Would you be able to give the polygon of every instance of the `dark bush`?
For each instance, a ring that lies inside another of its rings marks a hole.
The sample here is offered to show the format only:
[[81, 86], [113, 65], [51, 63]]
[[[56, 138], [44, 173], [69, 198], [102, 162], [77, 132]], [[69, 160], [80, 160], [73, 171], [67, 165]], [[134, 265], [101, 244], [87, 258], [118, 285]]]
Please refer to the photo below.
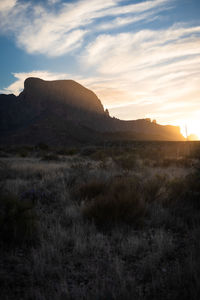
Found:
[[36, 214], [35, 214], [33, 202], [28, 200], [19, 200], [16, 195], [10, 194], [0, 194], [0, 232], [1, 240], [5, 243], [18, 244], [30, 242], [34, 242], [36, 238], [36, 234], [37, 228], [36, 223]]
[[196, 170], [196, 172], [192, 174], [187, 176], [186, 179], [187, 189], [186, 194], [186, 198], [191, 202], [194, 207], [195, 208], [200, 209], [200, 170]]
[[2, 161], [4, 160], [0, 161], [0, 182], [2, 179], [2, 181], [11, 177], [12, 177], [13, 173], [13, 172], [10, 165], [7, 161]]
[[197, 171], [193, 173], [188, 175], [184, 178], [179, 178], [169, 182], [168, 187], [169, 196], [168, 197], [168, 202], [175, 204], [178, 202], [179, 203], [183, 205], [192, 206], [195, 208], [199, 209], [200, 207], [200, 173], [197, 169]]
[[84, 184], [80, 186], [79, 193], [78, 193], [80, 198], [86, 200], [86, 199], [90, 200], [96, 197], [101, 194], [103, 194], [105, 193], [107, 188], [108, 188], [106, 184], [103, 182], [96, 180], [95, 180], [88, 183]]
[[49, 150], [49, 146], [47, 144], [40, 142], [42, 143], [38, 143], [36, 146], [36, 148], [41, 150], [45, 151]]
[[178, 167], [187, 168], [192, 166], [192, 160], [186, 157], [184, 158], [178, 158], [180, 159], [174, 158], [166, 158], [161, 161], [160, 166], [163, 167], [167, 167], [174, 166]]
[[135, 155], [121, 155], [123, 156], [114, 157], [114, 159], [113, 159], [118, 166], [124, 170], [128, 170], [127, 171], [132, 169], [136, 167], [137, 165], [137, 161]]
[[83, 156], [89, 156], [96, 152], [96, 148], [94, 147], [87, 147], [82, 149], [80, 154]]
[[91, 154], [90, 157], [92, 159], [98, 161], [105, 161], [106, 159], [107, 157], [108, 159], [108, 154], [102, 149], [100, 150], [98, 150]]
[[157, 201], [162, 194], [164, 188], [166, 184], [166, 177], [164, 176], [160, 176], [159, 175], [152, 177], [153, 178], [147, 180], [143, 185], [142, 191], [143, 191], [145, 198], [146, 201], [149, 202]]
[[63, 148], [59, 150], [58, 149], [57, 154], [62, 155], [67, 155], [71, 156], [77, 154], [78, 153], [78, 149], [76, 148]]
[[116, 180], [111, 183], [110, 188], [106, 190], [105, 194], [100, 194], [94, 198], [90, 201], [85, 202], [82, 208], [83, 215], [88, 218], [95, 221], [94, 222], [98, 225], [117, 224], [115, 223], [125, 222], [139, 224], [142, 220], [146, 212], [146, 206], [141, 194], [138, 188], [137, 183], [135, 186], [134, 182], [126, 180]]
[[18, 152], [19, 156], [23, 158], [27, 157], [28, 155], [28, 151], [25, 149], [20, 149]]
[[59, 161], [60, 160], [59, 156], [56, 156], [58, 155], [51, 153], [47, 153], [49, 154], [44, 154], [41, 159], [43, 161]]

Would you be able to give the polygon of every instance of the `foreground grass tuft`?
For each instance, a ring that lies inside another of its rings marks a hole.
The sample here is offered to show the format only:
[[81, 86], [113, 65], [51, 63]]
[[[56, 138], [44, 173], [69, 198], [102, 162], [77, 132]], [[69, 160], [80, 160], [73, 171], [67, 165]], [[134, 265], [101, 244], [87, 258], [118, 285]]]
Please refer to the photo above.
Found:
[[[92, 188], [88, 194], [93, 193], [93, 194], [89, 201], [88, 201], [83, 204], [82, 211], [84, 216], [95, 221], [98, 225], [113, 224], [123, 222], [139, 224], [137, 222], [141, 221], [145, 214], [146, 210], [145, 203], [139, 190], [137, 186], [134, 182], [126, 180], [121, 180], [117, 179], [119, 180], [112, 181], [105, 191], [105, 186], [99, 190], [95, 190], [96, 194], [92, 192], [94, 187], [95, 186], [91, 185]], [[95, 185], [99, 187], [101, 186]]]
[[34, 206], [33, 202], [26, 199], [21, 200], [15, 195], [8, 193], [6, 194], [1, 194], [0, 197], [0, 235], [3, 242], [12, 244], [13, 245], [25, 243], [32, 243], [36, 237], [37, 225], [37, 220], [36, 215], [34, 210]]

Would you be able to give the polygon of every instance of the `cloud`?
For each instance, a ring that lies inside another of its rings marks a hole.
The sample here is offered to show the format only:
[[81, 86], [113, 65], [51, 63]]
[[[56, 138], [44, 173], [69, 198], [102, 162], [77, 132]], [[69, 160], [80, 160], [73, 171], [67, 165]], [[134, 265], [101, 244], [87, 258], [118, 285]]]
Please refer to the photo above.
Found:
[[13, 8], [16, 4], [17, 0], [4, 0], [0, 2], [0, 13], [7, 12]]
[[[15, 82], [0, 92], [5, 93], [12, 93], [19, 94], [23, 88], [24, 80], [28, 77], [38, 77], [47, 80], [72, 79], [77, 81], [95, 92], [105, 107], [109, 109], [111, 115], [123, 119], [135, 119], [147, 117], [155, 119], [162, 124], [172, 124], [181, 125], [183, 129], [186, 121], [192, 129], [192, 123], [197, 122], [199, 118], [197, 113], [199, 110], [199, 98], [200, 58], [192, 57], [185, 61], [178, 61], [168, 65], [162, 66], [157, 70], [152, 69], [150, 74], [146, 77], [141, 73], [133, 72], [123, 76], [119, 75], [105, 77], [107, 76], [74, 76], [68, 73], [57, 73], [46, 71], [35, 71], [19, 73], [14, 73]], [[137, 74], [142, 77], [138, 81]], [[177, 70], [182, 74], [176, 75]]]
[[[124, 33], [113, 35], [104, 34], [98, 36], [96, 40], [87, 46], [83, 59], [86, 63], [86, 65], [92, 65], [96, 64], [100, 73], [106, 74], [121, 73], [138, 68], [156, 65], [163, 62], [170, 61], [170, 59], [178, 58], [189, 55], [199, 54], [200, 45], [199, 41], [200, 27], [183, 28], [172, 27], [166, 30], [142, 30], [135, 33]], [[120, 61], [120, 64], [116, 63]]]
[[35, 77], [40, 78], [46, 80], [58, 80], [70, 78], [70, 75], [66, 73], [55, 73], [44, 70], [37, 70], [29, 72], [13, 73], [15, 80], [15, 81], [7, 87], [0, 91], [2, 93], [8, 94], [12, 93], [16, 95], [17, 95], [23, 90], [24, 86], [24, 82], [26, 78], [31, 77]]
[[51, 5], [53, 5], [60, 2], [62, 0], [48, 0], [48, 3]]
[[190, 27], [182, 24], [178, 24], [164, 30], [141, 30], [135, 33], [122, 33], [113, 35], [109, 34], [101, 34], [91, 43], [87, 47], [81, 59], [81, 63], [85, 63], [85, 67], [91, 68], [96, 70], [99, 77], [104, 78], [104, 82], [92, 85], [99, 96], [110, 110], [111, 115], [128, 119], [137, 118], [143, 116], [157, 118], [161, 123], [170, 122], [181, 122], [181, 118], [187, 119], [188, 114], [193, 115], [193, 113], [199, 106], [199, 97], [200, 89], [199, 85], [200, 75], [200, 27]]
[[[109, 108], [111, 115], [126, 119], [133, 119], [147, 117], [155, 118], [162, 123], [182, 123], [190, 114], [190, 119], [199, 117], [194, 113], [199, 111], [200, 77], [200, 26], [182, 23], [154, 30], [147, 29], [147, 23], [161, 17], [163, 12], [173, 8], [176, 2], [175, 0], [149, 0], [131, 4], [122, 0], [95, 0], [91, 1], [85, 0], [75, 1], [68, 3], [55, 0], [48, 0], [45, 7], [44, 1], [39, 4], [29, 1], [23, 2], [11, 0], [6, 0], [0, 4], [0, 33], [5, 34], [12, 34], [19, 47], [31, 54], [38, 53], [49, 56], [60, 56], [73, 51], [74, 57], [81, 64], [80, 76], [73, 76], [67, 73], [56, 73], [48, 71], [32, 71], [28, 73], [14, 73], [15, 82], [3, 90], [4, 93], [13, 92], [17, 95], [23, 87], [24, 79], [31, 76], [38, 77], [49, 80], [70, 78], [76, 80], [94, 91], [101, 100], [105, 107]], [[139, 27], [134, 25], [139, 22]]]
[[[158, 12], [164, 10], [169, 9], [169, 4], [172, 0], [156, 0], [146, 1], [136, 4], [125, 5], [123, 0], [106, 0], [108, 1], [96, 0], [90, 1], [86, 0], [82, 0], [70, 3], [66, 3], [55, 0], [49, 0], [50, 6], [42, 4], [34, 4], [34, 2], [28, 1], [22, 3], [15, 0], [6, 0], [7, 6], [13, 9], [8, 10], [5, 14], [0, 16], [0, 31], [5, 34], [12, 34], [14, 37], [18, 46], [30, 53], [41, 53], [50, 56], [59, 56], [74, 50], [82, 45], [85, 37], [91, 35], [96, 34], [100, 30], [104, 30], [120, 27], [139, 21], [147, 21], [155, 17]], [[107, 17], [113, 18], [108, 25]]]
[[42, 29], [44, 30], [38, 34], [34, 33], [30, 35], [30, 32], [28, 32], [24, 31], [18, 39], [18, 45], [23, 48], [29, 53], [39, 53], [46, 54], [50, 56], [59, 56], [63, 54], [67, 53], [79, 47], [81, 45], [84, 35], [88, 32], [85, 30], [74, 30], [69, 33], [63, 34], [62, 35], [58, 32], [54, 31], [51, 32], [51, 34], [47, 34], [50, 33], [46, 31], [47, 27]]
[[[141, 3], [125, 5], [118, 5], [117, 7], [113, 7], [104, 11], [104, 16], [110, 16], [123, 15], [135, 13], [140, 13], [145, 12], [149, 10], [154, 9], [158, 7], [163, 7], [163, 10], [167, 9], [166, 8], [166, 4], [168, 8], [168, 5], [173, 1], [169, 0], [153, 0], [149, 1], [142, 1]], [[102, 16], [101, 13], [97, 13], [96, 17], [97, 16], [98, 17]], [[121, 3], [123, 2], [121, 1], [117, 1]]]

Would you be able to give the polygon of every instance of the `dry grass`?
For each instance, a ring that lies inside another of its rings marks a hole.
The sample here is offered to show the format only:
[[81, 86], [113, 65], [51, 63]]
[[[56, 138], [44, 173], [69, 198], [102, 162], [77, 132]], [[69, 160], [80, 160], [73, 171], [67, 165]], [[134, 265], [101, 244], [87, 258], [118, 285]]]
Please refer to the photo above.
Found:
[[[91, 196], [90, 201], [85, 202], [82, 207], [82, 211], [84, 216], [95, 221], [96, 224], [100, 225], [108, 225], [108, 224], [124, 222], [133, 223], [137, 224], [144, 217], [146, 210], [145, 203], [137, 184], [134, 180], [117, 179], [110, 181], [107, 186], [103, 185], [103, 186], [95, 184], [88, 185], [89, 191], [88, 189], [87, 194]], [[100, 188], [98, 191], [96, 187]], [[95, 193], [93, 192], [95, 187]]]
[[[126, 170], [117, 164], [113, 157], [123, 155], [114, 148], [100, 156], [101, 161], [90, 157], [91, 153], [95, 153], [94, 149], [86, 156], [80, 156], [76, 154], [71, 157], [59, 151], [59, 161], [43, 161], [36, 155], [24, 157], [10, 155], [1, 158], [0, 169], [0, 183], [1, 195], [14, 195], [11, 207], [7, 210], [9, 217], [8, 237], [13, 243], [8, 243], [2, 238], [0, 249], [0, 275], [1, 299], [26, 299], [48, 300], [61, 299], [130, 299], [196, 300], [200, 298], [199, 282], [200, 278], [199, 241], [200, 228], [199, 189], [199, 170], [187, 164], [162, 166], [162, 157], [159, 157], [159, 165], [156, 160], [156, 150], [165, 154], [164, 147], [160, 150], [156, 143], [152, 156], [146, 149], [138, 149], [142, 156], [137, 158], [137, 166]], [[30, 212], [35, 214], [38, 230], [31, 236], [37, 243], [29, 242], [30, 227], [23, 226], [24, 232], [21, 232], [21, 221], [26, 222]], [[18, 208], [24, 205], [19, 199], [24, 199], [33, 206], [24, 213], [18, 218]], [[5, 198], [0, 197], [0, 213], [5, 215]], [[23, 236], [23, 243], [19, 243], [14, 235], [17, 229], [19, 239]], [[148, 159], [153, 162], [149, 165], [145, 163], [145, 152]], [[4, 229], [1, 225], [1, 236]], [[130, 149], [125, 153], [129, 156]]]

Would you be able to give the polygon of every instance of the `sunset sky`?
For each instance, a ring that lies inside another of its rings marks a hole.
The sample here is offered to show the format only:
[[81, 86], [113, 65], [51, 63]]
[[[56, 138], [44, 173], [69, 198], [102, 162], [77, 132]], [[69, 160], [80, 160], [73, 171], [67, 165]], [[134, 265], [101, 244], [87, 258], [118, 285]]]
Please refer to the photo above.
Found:
[[194, 133], [200, 137], [200, 0], [194, 0], [128, 0], [84, 0], [80, 1], [56, 0], [0, 0], [0, 92], [18, 94], [23, 88], [23, 82], [25, 78], [32, 76], [48, 80], [63, 79], [73, 79], [93, 90], [101, 100], [105, 108], [109, 109], [110, 115], [126, 120], [130, 119], [149, 118], [156, 119], [158, 123], [180, 125], [183, 133], [187, 124], [189, 134]]

